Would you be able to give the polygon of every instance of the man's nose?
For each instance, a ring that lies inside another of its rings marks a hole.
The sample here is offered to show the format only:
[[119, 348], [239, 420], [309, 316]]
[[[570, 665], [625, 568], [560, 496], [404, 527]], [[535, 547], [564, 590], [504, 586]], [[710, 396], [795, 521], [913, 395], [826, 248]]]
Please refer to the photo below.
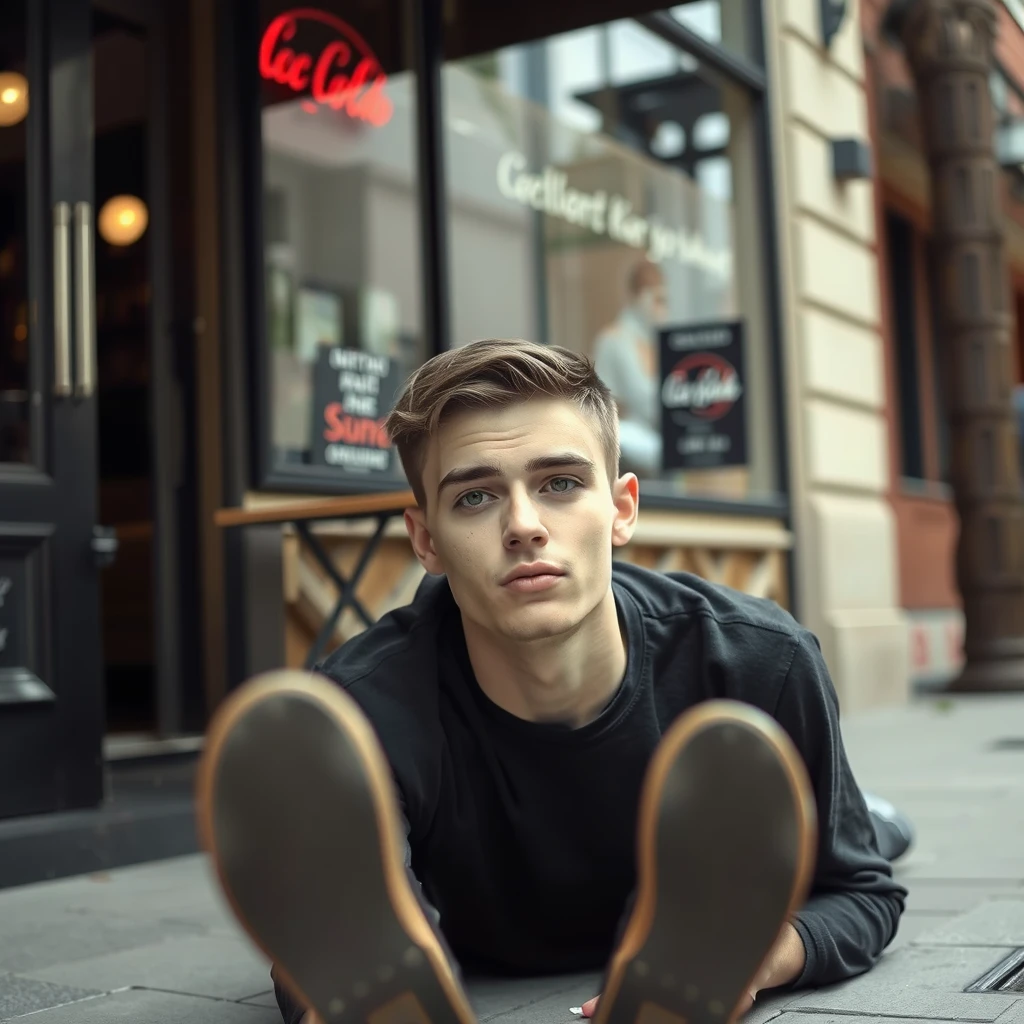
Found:
[[543, 524], [536, 504], [526, 495], [513, 495], [509, 498], [503, 541], [507, 547], [546, 543], [549, 534]]

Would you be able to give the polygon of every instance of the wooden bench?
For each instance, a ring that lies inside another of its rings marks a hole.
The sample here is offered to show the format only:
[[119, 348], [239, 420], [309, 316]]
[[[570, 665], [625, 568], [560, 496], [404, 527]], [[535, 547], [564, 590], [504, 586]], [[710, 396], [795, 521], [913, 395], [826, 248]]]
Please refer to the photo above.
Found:
[[[338, 589], [337, 601], [330, 615], [325, 619], [305, 659], [305, 667], [311, 670], [320, 658], [343, 612], [349, 607], [369, 626], [375, 621], [356, 596], [356, 590], [375, 554], [390, 520], [417, 503], [411, 491], [400, 491], [319, 499], [299, 498], [259, 508], [224, 508], [217, 511], [213, 520], [218, 527], [230, 529], [259, 525], [291, 525], [307, 549]], [[347, 578], [340, 572], [310, 527], [314, 522], [371, 519], [375, 521], [375, 529], [366, 542], [351, 576]]]

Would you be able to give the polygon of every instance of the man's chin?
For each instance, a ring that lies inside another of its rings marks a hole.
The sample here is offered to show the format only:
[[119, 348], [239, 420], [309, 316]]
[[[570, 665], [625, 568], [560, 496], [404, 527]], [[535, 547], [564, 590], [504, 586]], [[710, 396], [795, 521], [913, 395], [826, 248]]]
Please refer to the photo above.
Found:
[[565, 612], [560, 613], [549, 607], [545, 608], [538, 607], [529, 609], [520, 609], [517, 613], [499, 618], [498, 625], [499, 631], [509, 638], [524, 642], [548, 639], [573, 632], [579, 626], [579, 618]]

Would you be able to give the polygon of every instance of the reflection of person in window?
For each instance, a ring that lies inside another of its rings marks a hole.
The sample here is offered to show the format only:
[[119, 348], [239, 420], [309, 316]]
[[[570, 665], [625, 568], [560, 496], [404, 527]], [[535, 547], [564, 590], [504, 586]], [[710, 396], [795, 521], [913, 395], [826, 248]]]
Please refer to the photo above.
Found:
[[658, 398], [658, 351], [655, 330], [666, 317], [666, 298], [664, 275], [657, 265], [644, 258], [631, 269], [628, 282], [628, 302], [616, 319], [599, 334], [595, 348], [595, 363], [598, 374], [608, 387], [617, 403], [620, 419], [620, 439], [623, 470], [641, 473], [657, 472], [661, 467], [660, 408]]

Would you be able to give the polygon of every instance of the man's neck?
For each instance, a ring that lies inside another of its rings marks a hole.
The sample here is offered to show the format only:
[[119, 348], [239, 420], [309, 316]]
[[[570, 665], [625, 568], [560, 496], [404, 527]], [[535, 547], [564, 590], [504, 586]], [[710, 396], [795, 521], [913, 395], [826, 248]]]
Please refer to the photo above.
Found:
[[522, 642], [484, 632], [463, 618], [468, 653], [477, 682], [489, 699], [508, 712], [527, 721], [564, 723], [577, 729], [596, 718], [617, 692], [624, 675], [627, 661], [625, 636], [619, 625], [613, 592], [609, 589], [607, 596], [570, 636], [563, 635], [540, 641]]

